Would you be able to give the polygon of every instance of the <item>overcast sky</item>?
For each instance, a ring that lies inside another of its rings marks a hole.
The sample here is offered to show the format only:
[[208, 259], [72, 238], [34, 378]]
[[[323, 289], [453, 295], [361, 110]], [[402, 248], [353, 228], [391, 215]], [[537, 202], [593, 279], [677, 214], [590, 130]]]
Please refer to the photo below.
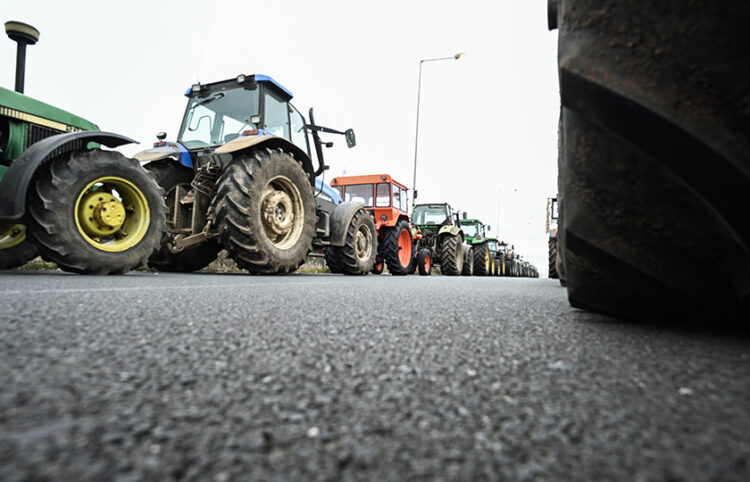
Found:
[[[412, 187], [419, 60], [465, 52], [461, 59], [423, 64], [417, 185], [419, 202], [447, 202], [492, 226], [493, 234], [515, 245], [518, 252], [537, 266], [542, 277], [547, 272], [546, 198], [556, 194], [557, 127], [559, 100], [556, 66], [557, 35], [546, 30], [546, 2], [539, 0], [392, 1], [288, 0], [283, 2], [229, 1], [68, 1], [0, 0], [1, 21], [16, 20], [31, 24], [41, 31], [40, 41], [27, 52], [26, 94], [70, 111], [97, 123], [101, 129], [127, 135], [142, 143], [120, 149], [129, 156], [155, 142], [155, 133], [164, 129], [172, 141], [176, 135], [185, 106], [184, 91], [198, 80], [205, 83], [256, 73], [270, 75], [294, 93], [293, 103], [303, 112], [314, 106], [317, 123], [338, 129], [355, 128], [358, 145], [349, 151], [341, 138], [333, 137], [334, 148], [326, 150], [328, 176], [385, 173]], [[15, 44], [7, 38], [0, 42], [0, 55], [6, 67], [0, 70], [0, 86], [14, 88]]]

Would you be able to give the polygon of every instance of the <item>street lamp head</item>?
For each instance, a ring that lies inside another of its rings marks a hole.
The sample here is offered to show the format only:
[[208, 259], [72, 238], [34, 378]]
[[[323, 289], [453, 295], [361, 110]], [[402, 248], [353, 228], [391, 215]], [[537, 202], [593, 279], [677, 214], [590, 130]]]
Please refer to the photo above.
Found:
[[454, 59], [458, 60], [459, 59], [464, 55], [466, 55], [462, 52], [459, 52], [454, 55]]

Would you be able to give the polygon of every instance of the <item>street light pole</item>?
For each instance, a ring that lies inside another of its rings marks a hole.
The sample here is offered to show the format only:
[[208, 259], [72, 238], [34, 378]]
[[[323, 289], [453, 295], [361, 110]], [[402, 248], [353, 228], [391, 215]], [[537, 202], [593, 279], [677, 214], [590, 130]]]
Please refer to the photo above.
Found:
[[423, 63], [428, 62], [446, 60], [458, 60], [464, 53], [456, 53], [455, 55], [448, 57], [425, 59], [419, 61], [418, 93], [417, 104], [416, 124], [415, 141], [414, 166], [412, 188], [413, 192], [412, 199], [412, 209], [415, 206], [417, 194], [416, 185], [417, 161], [418, 145], [419, 121], [420, 106], [421, 94], [421, 88], [422, 66]]

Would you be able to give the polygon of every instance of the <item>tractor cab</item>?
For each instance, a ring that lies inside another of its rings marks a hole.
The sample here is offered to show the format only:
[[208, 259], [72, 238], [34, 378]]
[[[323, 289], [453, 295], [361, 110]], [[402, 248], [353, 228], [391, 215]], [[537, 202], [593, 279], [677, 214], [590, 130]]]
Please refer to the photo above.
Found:
[[460, 222], [461, 227], [467, 240], [472, 243], [483, 242], [486, 240], [486, 235], [485, 230], [490, 228], [484, 225], [480, 220], [474, 219], [461, 219]]
[[307, 136], [304, 128], [305, 120], [301, 113], [289, 102], [292, 98], [292, 93], [270, 77], [263, 75], [240, 75], [236, 78], [204, 85], [196, 84], [186, 91], [188, 102], [177, 140], [189, 149], [194, 149], [222, 145], [240, 137], [264, 134], [285, 138], [310, 155], [310, 151]]
[[[169, 157], [174, 158], [187, 167], [200, 167], [199, 157], [206, 159], [213, 154], [227, 154], [240, 151], [263, 143], [267, 147], [290, 150], [308, 173], [311, 181], [327, 169], [323, 157], [323, 147], [333, 147], [333, 142], [322, 142], [319, 133], [344, 134], [348, 148], [357, 145], [353, 129], [342, 131], [315, 125], [312, 108], [308, 112], [309, 122], [290, 102], [293, 96], [290, 91], [267, 75], [241, 75], [232, 79], [206, 84], [194, 84], [185, 93], [188, 101], [176, 142], [165, 142], [166, 133], [160, 132], [152, 149], [145, 150], [135, 156], [140, 162], [150, 162]], [[312, 166], [312, 152], [314, 148], [318, 162], [317, 168]], [[308, 137], [309, 132], [312, 136], [312, 143]]]
[[336, 177], [331, 182], [332, 188], [338, 192], [344, 201], [353, 201], [362, 202], [365, 206], [374, 216], [377, 227], [386, 226], [390, 227], [395, 226], [398, 221], [402, 219], [408, 220], [408, 189], [402, 184], [392, 179], [389, 175], [343, 176]]
[[429, 234], [429, 233], [438, 232], [441, 227], [446, 226], [458, 225], [457, 213], [454, 213], [450, 205], [446, 203], [441, 204], [420, 204], [414, 207], [412, 218], [412, 223], [419, 227], [422, 232]]
[[498, 252], [499, 244], [497, 238], [488, 238], [488, 247], [491, 253], [493, 253], [493, 254]]

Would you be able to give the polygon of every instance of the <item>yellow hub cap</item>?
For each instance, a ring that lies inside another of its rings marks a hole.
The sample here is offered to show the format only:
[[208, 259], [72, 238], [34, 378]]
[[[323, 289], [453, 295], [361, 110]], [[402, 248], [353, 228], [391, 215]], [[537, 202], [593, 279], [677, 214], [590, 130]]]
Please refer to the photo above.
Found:
[[24, 241], [26, 237], [26, 226], [19, 224], [13, 224], [11, 225], [0, 225], [0, 249], [8, 249], [17, 245]]
[[75, 208], [75, 221], [79, 232], [88, 243], [99, 249], [110, 252], [122, 252], [134, 246], [147, 234], [150, 220], [150, 213], [147, 200], [141, 190], [128, 180], [117, 177], [101, 177], [92, 182], [79, 194]]

